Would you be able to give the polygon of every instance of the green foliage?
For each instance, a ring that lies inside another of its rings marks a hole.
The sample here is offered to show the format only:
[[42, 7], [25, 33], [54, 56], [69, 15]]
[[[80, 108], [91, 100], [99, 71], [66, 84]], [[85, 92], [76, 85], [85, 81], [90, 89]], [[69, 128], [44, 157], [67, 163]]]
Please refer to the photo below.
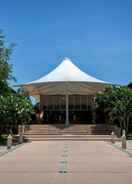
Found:
[[108, 86], [104, 92], [100, 93], [97, 94], [96, 103], [97, 101], [97, 107], [101, 109], [102, 111], [106, 116], [109, 122], [116, 123], [114, 122], [119, 123], [120, 127], [123, 129], [128, 130], [129, 123], [131, 122], [132, 114], [132, 90], [127, 87], [121, 86]]
[[0, 135], [0, 145], [6, 145], [7, 139], [7, 135]]
[[12, 89], [9, 87], [8, 82], [10, 79], [14, 79], [12, 76], [12, 67], [9, 63], [10, 58], [14, 44], [12, 44], [8, 46], [7, 45], [5, 41], [5, 38], [2, 32], [0, 30], [0, 123], [6, 125], [16, 125], [20, 124], [27, 123], [31, 120], [31, 116], [32, 110], [33, 109], [31, 101], [29, 99], [28, 94], [23, 92], [23, 91], [16, 92]]
[[4, 123], [5, 124], [17, 124], [28, 123], [31, 119], [32, 108], [33, 108], [30, 100], [26, 97], [18, 94], [13, 94], [15, 95], [2, 96], [1, 94], [0, 99], [0, 122]]
[[8, 80], [13, 78], [12, 75], [12, 68], [11, 64], [9, 64], [10, 57], [12, 52], [12, 50], [14, 46], [14, 44], [9, 45], [11, 46], [6, 46], [5, 38], [1, 30], [0, 33], [0, 94], [9, 94], [10, 92], [10, 88], [8, 86]]

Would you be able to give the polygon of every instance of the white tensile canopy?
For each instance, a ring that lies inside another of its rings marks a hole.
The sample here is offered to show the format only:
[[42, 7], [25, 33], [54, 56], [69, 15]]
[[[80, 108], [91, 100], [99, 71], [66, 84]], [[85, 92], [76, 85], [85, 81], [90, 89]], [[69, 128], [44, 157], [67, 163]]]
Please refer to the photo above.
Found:
[[95, 78], [89, 75], [82, 71], [76, 66], [74, 65], [70, 59], [67, 58], [63, 60], [59, 66], [58, 66], [53, 70], [45, 76], [42, 77], [34, 81], [28, 83], [22, 84], [20, 86], [29, 91], [30, 94], [34, 96], [35, 95], [40, 95], [38, 94], [45, 95], [54, 95], [58, 94], [65, 95], [66, 93], [71, 94], [87, 94], [85, 95], [91, 94], [95, 94], [103, 89], [104, 89], [104, 85], [109, 83]]
[[27, 83], [19, 85], [20, 86], [29, 92], [31, 96], [40, 95], [66, 95], [66, 123], [67, 125], [69, 121], [68, 114], [68, 95], [74, 94], [87, 95], [94, 95], [98, 92], [103, 90], [108, 82], [103, 81], [95, 78], [89, 75], [82, 71], [76, 66], [74, 65], [70, 59], [66, 58], [61, 62], [62, 63], [45, 76], [42, 77], [34, 81]]

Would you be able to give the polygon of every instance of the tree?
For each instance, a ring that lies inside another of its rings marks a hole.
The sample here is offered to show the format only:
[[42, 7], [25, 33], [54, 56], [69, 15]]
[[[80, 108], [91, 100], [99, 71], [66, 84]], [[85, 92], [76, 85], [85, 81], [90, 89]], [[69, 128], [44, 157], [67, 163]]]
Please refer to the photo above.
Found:
[[4, 96], [0, 95], [0, 122], [5, 125], [13, 125], [26, 124], [30, 122], [31, 118], [31, 116], [33, 108], [31, 101], [26, 97], [18, 94], [10, 94], [12, 95]]
[[[9, 62], [13, 47], [14, 47], [14, 44], [12, 44], [8, 46], [6, 46], [5, 38], [2, 32], [0, 32], [0, 123], [3, 125], [9, 125], [11, 128], [11, 125], [15, 125], [27, 123], [31, 120], [31, 115], [33, 107], [31, 102], [27, 93], [21, 90], [20, 90], [17, 92], [13, 90], [13, 89], [9, 87], [8, 82], [9, 80], [14, 79], [12, 75], [12, 66]], [[0, 127], [1, 129], [1, 125]]]
[[130, 122], [131, 122], [132, 114], [132, 90], [127, 87], [123, 86], [108, 86], [104, 92], [100, 93], [97, 94], [96, 103], [97, 101], [97, 107], [100, 108], [103, 113], [104, 113], [108, 120], [108, 122], [117, 123], [118, 123], [121, 128], [126, 130], [126, 132], [128, 131], [128, 127]]
[[15, 79], [12, 76], [12, 68], [11, 64], [9, 64], [10, 57], [12, 52], [12, 50], [14, 46], [14, 44], [10, 44], [9, 46], [6, 46], [5, 38], [1, 30], [0, 32], [0, 93], [1, 95], [5, 94], [5, 95], [10, 93], [11, 91], [8, 85], [8, 80], [13, 79]]

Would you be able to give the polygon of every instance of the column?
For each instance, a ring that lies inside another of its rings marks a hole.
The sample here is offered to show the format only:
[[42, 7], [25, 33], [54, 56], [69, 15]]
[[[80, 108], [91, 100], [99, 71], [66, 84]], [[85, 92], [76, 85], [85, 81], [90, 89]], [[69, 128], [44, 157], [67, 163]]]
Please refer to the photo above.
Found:
[[93, 98], [92, 111], [92, 122], [93, 124], [97, 122], [95, 122], [96, 120], [96, 114], [95, 110], [96, 110], [95, 97]]
[[69, 126], [69, 97], [67, 93], [66, 96], [66, 118], [65, 125], [68, 126]]

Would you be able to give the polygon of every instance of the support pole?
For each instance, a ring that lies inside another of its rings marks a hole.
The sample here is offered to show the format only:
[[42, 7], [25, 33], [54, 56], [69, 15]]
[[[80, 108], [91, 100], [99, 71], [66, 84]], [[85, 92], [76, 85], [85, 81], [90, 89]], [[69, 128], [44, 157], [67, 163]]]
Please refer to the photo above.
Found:
[[92, 111], [92, 123], [95, 124], [96, 118], [96, 111], [95, 113], [96, 106], [95, 101], [95, 97], [93, 98]]
[[67, 93], [66, 96], [66, 118], [65, 125], [68, 126], [69, 126], [69, 97]]

